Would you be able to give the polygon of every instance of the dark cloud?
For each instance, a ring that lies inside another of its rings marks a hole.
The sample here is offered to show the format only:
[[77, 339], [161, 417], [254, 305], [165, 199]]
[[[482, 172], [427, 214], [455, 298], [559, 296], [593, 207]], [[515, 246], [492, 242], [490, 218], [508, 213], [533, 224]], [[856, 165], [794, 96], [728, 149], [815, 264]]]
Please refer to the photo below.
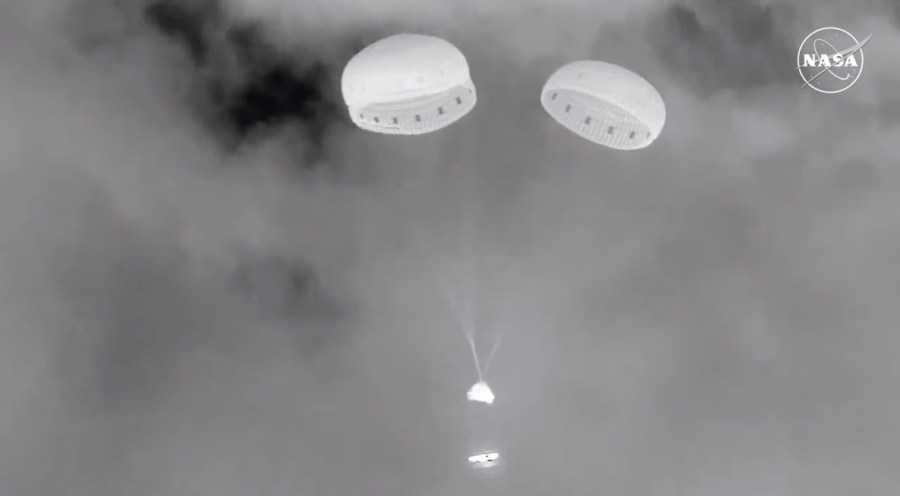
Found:
[[248, 140], [259, 140], [271, 135], [275, 128], [286, 126], [296, 127], [303, 140], [310, 145], [306, 154], [296, 163], [307, 166], [318, 164], [329, 128], [346, 122], [335, 86], [340, 74], [340, 61], [315, 60], [315, 52], [291, 53], [272, 43], [266, 30], [256, 23], [231, 18], [218, 1], [195, 3], [162, 0], [149, 3], [144, 11], [146, 19], [162, 33], [183, 47], [196, 67], [198, 78], [205, 89], [202, 95], [214, 124], [225, 134], [224, 140], [232, 146], [240, 146]]
[[771, 85], [794, 82], [793, 59], [785, 55], [795, 50], [794, 40], [798, 31], [793, 21], [794, 14], [789, 3], [763, 3], [752, 0], [727, 0], [711, 2], [676, 3], [666, 9], [659, 19], [652, 24], [649, 33], [662, 63], [692, 91], [707, 97], [726, 91], [744, 92]]
[[164, 1], [157, 1], [148, 4], [143, 11], [147, 20], [165, 34], [184, 45], [193, 61], [199, 64], [207, 61], [210, 56], [209, 40], [205, 38], [208, 31], [216, 28], [209, 25], [222, 22], [221, 15], [217, 2], [208, 2], [198, 5], [184, 2]]
[[306, 261], [289, 259], [278, 254], [261, 254], [250, 254], [237, 260], [233, 276], [238, 291], [249, 300], [248, 311], [258, 312], [261, 319], [271, 319], [281, 324], [303, 357], [309, 357], [343, 344], [350, 338], [350, 322], [355, 314], [349, 301], [340, 302], [324, 286], [313, 268]]

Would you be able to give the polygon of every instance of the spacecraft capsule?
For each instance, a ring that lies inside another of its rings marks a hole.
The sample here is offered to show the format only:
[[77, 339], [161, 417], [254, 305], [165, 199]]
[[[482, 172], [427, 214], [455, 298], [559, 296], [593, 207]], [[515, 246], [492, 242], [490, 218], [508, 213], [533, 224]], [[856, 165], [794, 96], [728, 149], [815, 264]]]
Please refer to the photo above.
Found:
[[494, 393], [485, 381], [479, 381], [471, 387], [467, 394], [467, 399], [472, 402], [477, 402], [484, 403], [489, 405], [493, 403], [495, 399]]

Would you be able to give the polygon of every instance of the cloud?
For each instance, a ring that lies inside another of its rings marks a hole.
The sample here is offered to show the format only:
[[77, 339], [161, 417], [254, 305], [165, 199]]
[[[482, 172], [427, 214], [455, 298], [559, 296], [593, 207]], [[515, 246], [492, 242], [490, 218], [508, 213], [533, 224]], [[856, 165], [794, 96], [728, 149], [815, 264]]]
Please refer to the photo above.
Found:
[[[447, 494], [490, 489], [526, 494], [557, 492], [740, 494], [841, 494], [897, 487], [889, 458], [896, 444], [892, 323], [896, 322], [894, 169], [898, 128], [892, 48], [897, 32], [889, 17], [826, 2], [673, 2], [295, 2], [235, 0], [218, 12], [212, 2], [167, 2], [151, 8], [107, 0], [22, 0], [0, 6], [0, 230], [0, 478], [10, 494], [406, 494]], [[358, 47], [390, 32], [409, 30], [446, 36], [469, 56], [481, 102], [469, 116], [445, 131], [412, 139], [390, 139], [356, 130], [347, 123], [334, 84], [343, 64]], [[660, 141], [640, 152], [618, 153], [586, 143], [545, 116], [537, 100], [542, 82], [560, 64], [577, 58], [599, 58], [634, 68], [661, 88], [670, 116]], [[839, 96], [805, 92], [788, 66], [805, 33], [826, 23], [872, 35], [860, 83]], [[489, 378], [497, 399], [488, 417], [468, 409], [463, 396], [476, 377], [448, 297], [474, 305], [480, 351], [503, 338]], [[498, 477], [479, 479], [466, 471], [465, 456], [488, 437], [500, 444], [507, 463]], [[234, 107], [272, 106], [253, 131], [235, 132]], [[299, 96], [280, 103], [266, 77]]]

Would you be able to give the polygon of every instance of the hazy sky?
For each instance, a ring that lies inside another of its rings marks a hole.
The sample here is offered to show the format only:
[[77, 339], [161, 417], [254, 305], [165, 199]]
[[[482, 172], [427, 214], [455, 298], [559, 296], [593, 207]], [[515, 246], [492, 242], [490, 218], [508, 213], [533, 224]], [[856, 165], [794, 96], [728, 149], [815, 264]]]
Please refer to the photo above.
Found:
[[[900, 488], [900, 364], [900, 263], [900, 169], [900, 64], [897, 2], [701, 0], [668, 1], [530, 0], [232, 0], [214, 20], [209, 1], [190, 1], [205, 29], [184, 28], [206, 52], [193, 60], [186, 44], [148, 23], [141, 3], [106, 0], [4, 0], [0, 8], [0, 489], [3, 496], [356, 496], [499, 494], [518, 495], [883, 496]], [[384, 137], [355, 130], [342, 113], [334, 75], [361, 45], [399, 30], [444, 36], [467, 53], [480, 97], [477, 109], [449, 129], [416, 138]], [[580, 139], [545, 116], [538, 99], [543, 80], [560, 64], [583, 57], [605, 60], [638, 70], [659, 88], [669, 106], [666, 128], [652, 148], [618, 153]], [[321, 95], [310, 120], [263, 129], [242, 140], [231, 135], [204, 83], [240, 86], [274, 53], [286, 53], [294, 69], [325, 68], [311, 83]], [[861, 79], [846, 93], [827, 96], [803, 89], [793, 64], [800, 41], [814, 28], [834, 25], [871, 38]], [[487, 416], [465, 404], [465, 391], [476, 379], [465, 341], [446, 298], [448, 292], [475, 302], [482, 348], [498, 335], [504, 340], [489, 377], [498, 399]], [[273, 45], [242, 59], [225, 41], [228, 28], [250, 18]], [[470, 473], [464, 459], [486, 442], [500, 447], [508, 463], [489, 478]]]

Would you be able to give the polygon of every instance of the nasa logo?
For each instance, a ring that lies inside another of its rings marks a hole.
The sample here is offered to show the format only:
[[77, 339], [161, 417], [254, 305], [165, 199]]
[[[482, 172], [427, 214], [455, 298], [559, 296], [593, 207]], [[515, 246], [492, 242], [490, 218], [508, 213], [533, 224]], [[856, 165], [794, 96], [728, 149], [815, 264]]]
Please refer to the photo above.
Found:
[[839, 93], [851, 87], [858, 79], [862, 71], [864, 59], [862, 48], [870, 40], [871, 34], [860, 42], [850, 33], [842, 29], [834, 27], [824, 27], [811, 32], [801, 43], [797, 57], [797, 68], [804, 82], [803, 87], [809, 87], [822, 93]]

